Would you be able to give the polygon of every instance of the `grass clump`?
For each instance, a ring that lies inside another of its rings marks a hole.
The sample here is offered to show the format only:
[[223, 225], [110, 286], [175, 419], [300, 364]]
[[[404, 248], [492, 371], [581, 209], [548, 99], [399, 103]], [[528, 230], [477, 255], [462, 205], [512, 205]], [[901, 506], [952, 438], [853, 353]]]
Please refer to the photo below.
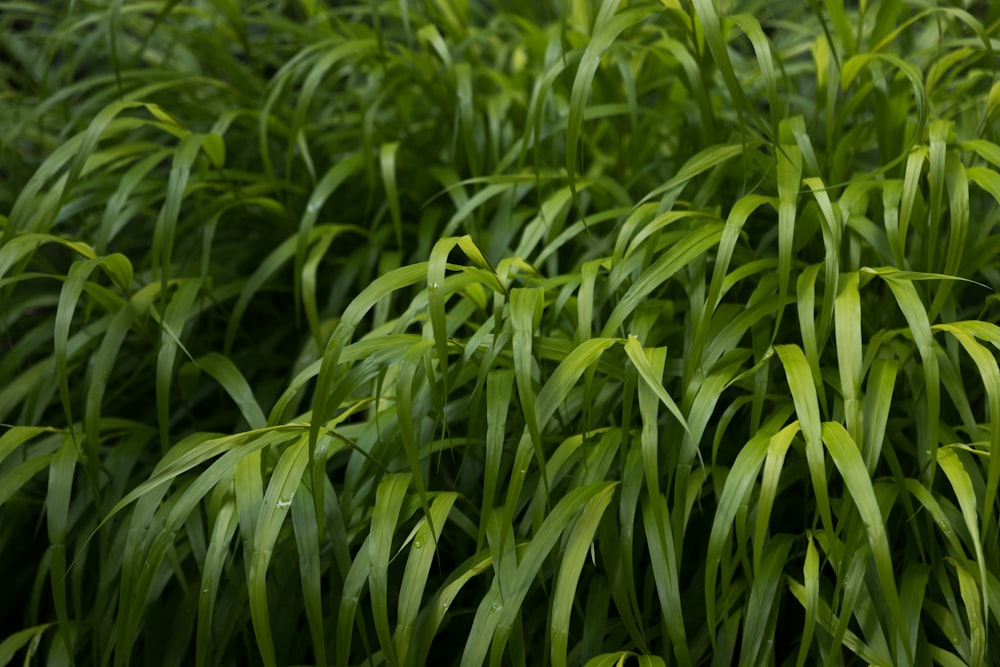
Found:
[[196, 1], [192, 2], [7, 2], [0, 13], [0, 346], [0, 545], [6, 594], [0, 602], [0, 661], [106, 665], [477, 664], [658, 665], [988, 665], [1000, 656], [1000, 561], [997, 500], [1000, 475], [999, 281], [1000, 101], [995, 43], [1000, 13], [990, 3], [895, 0], [868, 3], [443, 0], [345, 3]]

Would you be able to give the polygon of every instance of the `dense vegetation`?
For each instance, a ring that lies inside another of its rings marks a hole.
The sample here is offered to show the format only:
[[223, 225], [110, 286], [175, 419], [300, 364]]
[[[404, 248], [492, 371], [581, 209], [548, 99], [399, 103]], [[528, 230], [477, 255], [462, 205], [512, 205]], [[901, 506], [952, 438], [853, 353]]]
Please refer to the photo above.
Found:
[[987, 665], [1000, 654], [1000, 368], [1000, 94], [997, 4], [964, 0], [643, 0], [69, 1], [0, 1], [0, 567], [0, 664], [93, 665], [614, 665], [627, 658], [645, 665]]

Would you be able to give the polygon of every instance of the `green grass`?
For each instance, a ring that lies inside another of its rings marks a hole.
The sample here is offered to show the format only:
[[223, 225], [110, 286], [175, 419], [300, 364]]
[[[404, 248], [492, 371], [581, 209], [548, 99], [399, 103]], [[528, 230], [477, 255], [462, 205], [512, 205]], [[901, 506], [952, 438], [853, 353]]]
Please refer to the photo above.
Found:
[[971, 0], [662, 0], [386, 0], [269, 2], [80, 0], [66, 3], [0, 1], [0, 604], [0, 665], [617, 665], [991, 665], [1000, 658], [1000, 366], [1000, 60], [1000, 7]]

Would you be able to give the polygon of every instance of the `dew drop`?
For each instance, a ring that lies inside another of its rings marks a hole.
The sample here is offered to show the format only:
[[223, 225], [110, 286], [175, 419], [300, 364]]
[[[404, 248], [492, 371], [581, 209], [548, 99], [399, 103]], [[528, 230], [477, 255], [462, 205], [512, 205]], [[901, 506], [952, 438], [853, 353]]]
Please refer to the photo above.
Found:
[[503, 607], [502, 602], [498, 601], [500, 600], [495, 600], [491, 605], [491, 609], [495, 612], [499, 612]]
[[210, 591], [210, 589], [206, 588], [201, 590], [203, 591], [201, 592], [205, 593], [209, 593]]
[[527, 469], [525, 468], [521, 468], [519, 472], [520, 472], [521, 475], [526, 475], [527, 471]]
[[413, 544], [414, 548], [417, 549], [421, 549], [423, 546], [423, 542], [419, 540], [415, 540]]
[[442, 608], [446, 611], [449, 607], [449, 603], [448, 601], [444, 601], [442, 604]]

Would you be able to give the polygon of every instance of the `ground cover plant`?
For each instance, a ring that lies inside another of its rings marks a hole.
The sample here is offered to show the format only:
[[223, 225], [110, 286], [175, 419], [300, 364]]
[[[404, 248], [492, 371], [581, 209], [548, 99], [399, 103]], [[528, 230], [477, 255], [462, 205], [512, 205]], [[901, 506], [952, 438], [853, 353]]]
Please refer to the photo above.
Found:
[[0, 1], [0, 560], [0, 664], [93, 665], [620, 665], [988, 665], [1000, 660], [1000, 458], [1000, 325], [1000, 148], [999, 9], [990, 2], [794, 0], [391, 0], [263, 2], [78, 0], [65, 3]]

